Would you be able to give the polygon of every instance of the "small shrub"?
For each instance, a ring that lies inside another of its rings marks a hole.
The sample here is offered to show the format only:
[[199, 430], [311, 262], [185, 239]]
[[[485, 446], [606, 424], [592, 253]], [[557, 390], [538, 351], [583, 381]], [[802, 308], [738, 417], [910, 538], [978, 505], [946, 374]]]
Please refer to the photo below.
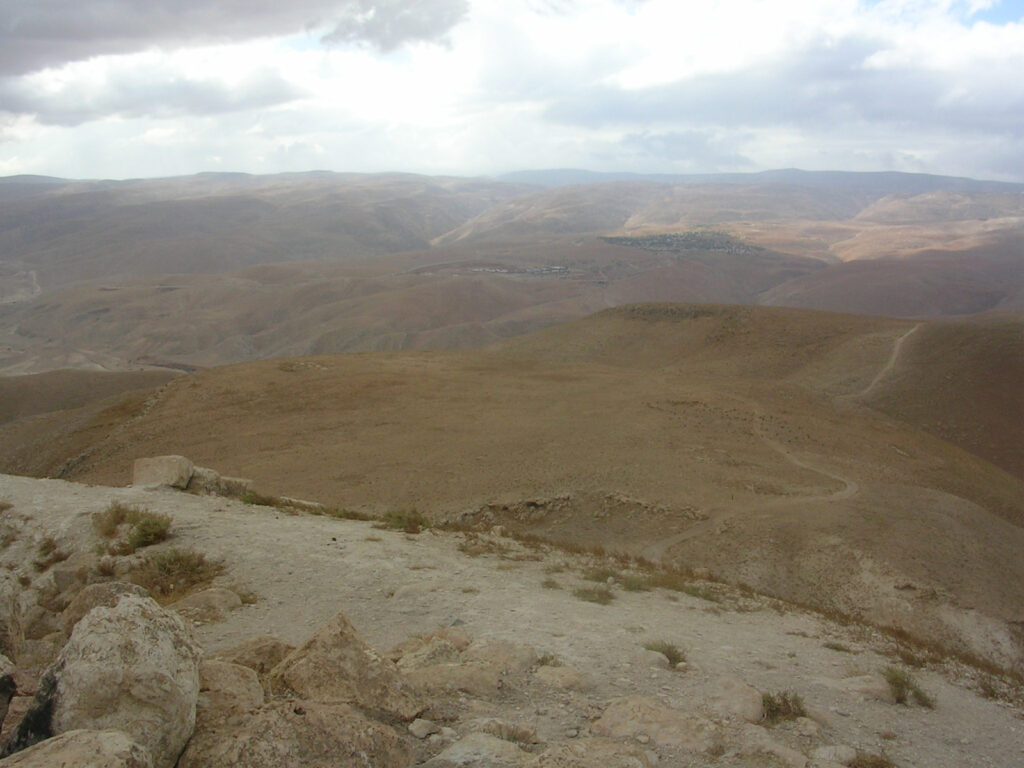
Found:
[[934, 708], [934, 702], [929, 695], [920, 688], [913, 676], [906, 672], [890, 666], [883, 669], [882, 673], [886, 680], [897, 704], [908, 704], [908, 693], [918, 705], [929, 709]]
[[686, 660], [685, 653], [675, 645], [663, 640], [658, 641], [652, 641], [645, 644], [643, 648], [660, 653], [666, 657], [671, 667], [675, 667], [678, 664]]
[[582, 600], [599, 604], [604, 605], [611, 603], [615, 596], [613, 592], [606, 585], [591, 587], [578, 587], [573, 590], [574, 596]]
[[561, 587], [560, 583], [556, 580], [550, 577], [545, 579], [541, 582], [541, 586], [546, 589], [560, 589]]
[[149, 556], [137, 570], [132, 573], [130, 577], [133, 582], [147, 589], [157, 602], [166, 603], [172, 602], [208, 584], [224, 570], [224, 564], [209, 560], [202, 554], [191, 550], [172, 549]]
[[582, 575], [584, 579], [595, 582], [606, 583], [609, 579], [618, 580], [620, 576], [619, 572], [613, 569], [604, 567], [598, 568], [590, 568], [585, 570]]
[[168, 515], [153, 513], [142, 507], [138, 507], [113, 501], [106, 510], [93, 516], [92, 521], [94, 529], [104, 538], [114, 539], [124, 525], [129, 525], [130, 529], [125, 539], [99, 547], [101, 553], [124, 555], [131, 554], [138, 549], [166, 540], [172, 520]]
[[0, 501], [0, 513], [5, 512], [14, 506], [10, 503], [5, 501]]
[[126, 523], [134, 523], [142, 512], [139, 508], [116, 501], [110, 503], [106, 510], [93, 516], [92, 520], [93, 526], [99, 534], [105, 538], [113, 538], [118, 532], [120, 526]]
[[824, 643], [823, 647], [837, 652], [848, 653], [852, 653], [850, 648], [842, 644], [837, 642], [830, 641]]
[[791, 691], [783, 691], [772, 694], [765, 693], [762, 697], [762, 703], [764, 714], [764, 720], [769, 724], [774, 724], [783, 721], [806, 716], [806, 710], [799, 694]]
[[400, 530], [412, 534], [420, 533], [425, 528], [429, 527], [429, 522], [425, 516], [414, 510], [393, 510], [384, 514], [382, 521], [374, 527], [395, 530]]
[[127, 542], [133, 551], [166, 540], [171, 523], [171, 518], [167, 515], [144, 512], [133, 526]]
[[251, 505], [263, 506], [279, 508], [284, 506], [283, 502], [279, 497], [250, 490], [239, 496], [239, 500], [243, 503]]
[[354, 510], [342, 508], [329, 507], [323, 509], [323, 514], [332, 518], [363, 521], [367, 521], [373, 519], [371, 515]]
[[51, 537], [47, 537], [41, 540], [37, 548], [37, 556], [33, 563], [35, 570], [39, 572], [43, 572], [56, 563], [66, 560], [70, 557], [70, 554], [60, 550], [55, 540]]
[[545, 653], [538, 658], [537, 662], [537, 666], [545, 666], [560, 667], [562, 665], [558, 658], [552, 653]]
[[624, 590], [633, 592], [646, 591], [650, 591], [650, 581], [648, 577], [644, 575], [632, 574], [625, 574], [620, 577], [619, 582]]

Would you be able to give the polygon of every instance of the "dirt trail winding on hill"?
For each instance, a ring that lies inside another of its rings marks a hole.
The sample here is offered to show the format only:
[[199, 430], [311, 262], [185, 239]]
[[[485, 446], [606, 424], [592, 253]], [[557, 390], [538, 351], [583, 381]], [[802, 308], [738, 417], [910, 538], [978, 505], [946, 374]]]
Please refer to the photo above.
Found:
[[736, 395], [729, 395], [734, 399], [741, 401], [753, 410], [753, 435], [793, 465], [823, 475], [844, 485], [840, 490], [826, 494], [796, 497], [782, 497], [752, 504], [738, 505], [713, 512], [708, 518], [675, 535], [653, 543], [642, 550], [642, 556], [653, 562], [662, 562], [669, 551], [678, 544], [715, 529], [725, 521], [738, 515], [777, 509], [814, 502], [834, 502], [851, 498], [859, 492], [859, 484], [854, 480], [824, 468], [817, 462], [799, 458], [783, 444], [765, 434], [763, 427], [765, 417], [764, 408], [754, 400]]
[[904, 341], [921, 328], [922, 324], [918, 323], [912, 328], [897, 339], [890, 356], [885, 365], [879, 371], [866, 388], [859, 393], [858, 397], [863, 398], [869, 395], [880, 382], [893, 370], [902, 350]]

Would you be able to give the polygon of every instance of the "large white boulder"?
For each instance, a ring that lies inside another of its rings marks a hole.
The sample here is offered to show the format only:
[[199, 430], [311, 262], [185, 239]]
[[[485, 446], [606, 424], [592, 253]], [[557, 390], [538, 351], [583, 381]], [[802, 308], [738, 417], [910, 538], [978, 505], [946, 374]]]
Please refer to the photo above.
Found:
[[194, 726], [199, 687], [199, 664], [201, 652], [190, 631], [178, 616], [162, 608], [150, 598], [127, 594], [112, 607], [96, 607], [77, 623], [68, 642], [45, 676], [56, 680], [52, 704], [52, 729], [55, 734], [82, 729], [123, 731], [148, 750], [156, 768], [172, 768], [191, 734]]
[[91, 768], [153, 768], [153, 762], [148, 752], [125, 733], [114, 730], [72, 730], [14, 754], [0, 761], [2, 768], [56, 768], [64, 766], [81, 766]]
[[139, 486], [168, 486], [181, 489], [187, 488], [192, 478], [194, 471], [194, 466], [191, 461], [182, 456], [174, 455], [143, 458], [135, 460], [133, 464], [132, 485]]

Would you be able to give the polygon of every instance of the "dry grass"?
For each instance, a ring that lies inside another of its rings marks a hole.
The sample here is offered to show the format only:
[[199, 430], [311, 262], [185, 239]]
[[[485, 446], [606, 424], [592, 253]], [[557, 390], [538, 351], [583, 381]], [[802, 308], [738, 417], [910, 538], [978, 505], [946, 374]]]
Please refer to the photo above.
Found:
[[92, 519], [93, 527], [102, 537], [113, 540], [122, 532], [124, 526], [129, 526], [127, 533], [120, 541], [112, 542], [102, 549], [113, 554], [130, 554], [141, 548], [161, 542], [167, 539], [172, 519], [169, 515], [153, 513], [144, 508], [124, 504], [120, 502], [112, 502], [104, 512], [95, 514]]
[[762, 704], [764, 712], [764, 721], [770, 725], [780, 722], [806, 716], [806, 710], [799, 694], [792, 691], [784, 691], [773, 694], [764, 693], [762, 697]]
[[415, 510], [391, 510], [383, 515], [381, 522], [374, 526], [381, 529], [398, 530], [411, 534], [418, 534], [424, 529], [429, 527], [429, 522], [425, 516]]
[[51, 537], [46, 537], [40, 541], [36, 551], [36, 557], [33, 562], [34, 569], [39, 572], [43, 572], [53, 565], [68, 559], [70, 554], [60, 549], [55, 539]]
[[582, 600], [603, 605], [609, 604], [614, 600], [615, 596], [609, 587], [605, 585], [591, 587], [578, 587], [573, 590], [573, 595]]
[[923, 707], [930, 709], [935, 708], [934, 700], [920, 688], [913, 676], [908, 673], [891, 666], [883, 668], [882, 673], [886, 680], [897, 704], [907, 704], [910, 697], [914, 702]]
[[832, 641], [828, 641], [823, 644], [824, 648], [838, 652], [845, 653], [854, 653], [851, 649], [845, 645], [837, 642]]
[[560, 589], [561, 587], [560, 583], [556, 580], [550, 577], [545, 579], [541, 582], [541, 586], [546, 589]]
[[646, 642], [643, 647], [648, 650], [658, 652], [665, 656], [673, 669], [678, 664], [686, 661], [685, 652], [678, 648], [675, 644], [662, 640]]
[[172, 549], [148, 556], [139, 568], [130, 575], [131, 581], [147, 589], [156, 600], [162, 604], [172, 603], [210, 584], [224, 569], [223, 563], [209, 560], [203, 554], [190, 550]]

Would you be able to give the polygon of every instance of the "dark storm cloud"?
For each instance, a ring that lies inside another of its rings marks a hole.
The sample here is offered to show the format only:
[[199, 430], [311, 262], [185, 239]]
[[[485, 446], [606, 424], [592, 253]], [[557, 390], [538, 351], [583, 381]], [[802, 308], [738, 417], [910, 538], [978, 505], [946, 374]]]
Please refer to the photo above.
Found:
[[468, 0], [1, 0], [0, 5], [0, 74], [15, 75], [98, 55], [134, 52], [156, 45], [174, 46], [241, 40], [270, 35], [285, 35], [321, 28], [332, 30], [328, 36], [333, 42], [365, 42], [388, 51], [405, 42], [441, 39], [467, 12]]
[[183, 78], [166, 72], [158, 73], [138, 70], [124, 73], [93, 88], [76, 85], [44, 92], [33, 88], [23, 79], [11, 78], [0, 80], [0, 109], [7, 112], [34, 115], [38, 122], [53, 125], [71, 126], [114, 115], [125, 117], [175, 117], [185, 115], [209, 115], [265, 107], [292, 100], [303, 94], [274, 74], [267, 73], [232, 84]]
[[884, 48], [880, 43], [864, 39], [854, 39], [804, 48], [775, 63], [761, 63], [744, 70], [720, 74], [701, 75], [661, 86], [634, 90], [619, 89], [603, 86], [571, 94], [549, 107], [547, 118], [568, 125], [591, 126], [722, 125], [736, 127], [796, 126], [821, 129], [851, 129], [867, 123], [909, 129], [942, 127], [956, 131], [1001, 132], [1019, 135], [1024, 131], [1024, 90], [1012, 72], [987, 72], [958, 84], [951, 82], [948, 74], [923, 69], [870, 67], [869, 58]]

